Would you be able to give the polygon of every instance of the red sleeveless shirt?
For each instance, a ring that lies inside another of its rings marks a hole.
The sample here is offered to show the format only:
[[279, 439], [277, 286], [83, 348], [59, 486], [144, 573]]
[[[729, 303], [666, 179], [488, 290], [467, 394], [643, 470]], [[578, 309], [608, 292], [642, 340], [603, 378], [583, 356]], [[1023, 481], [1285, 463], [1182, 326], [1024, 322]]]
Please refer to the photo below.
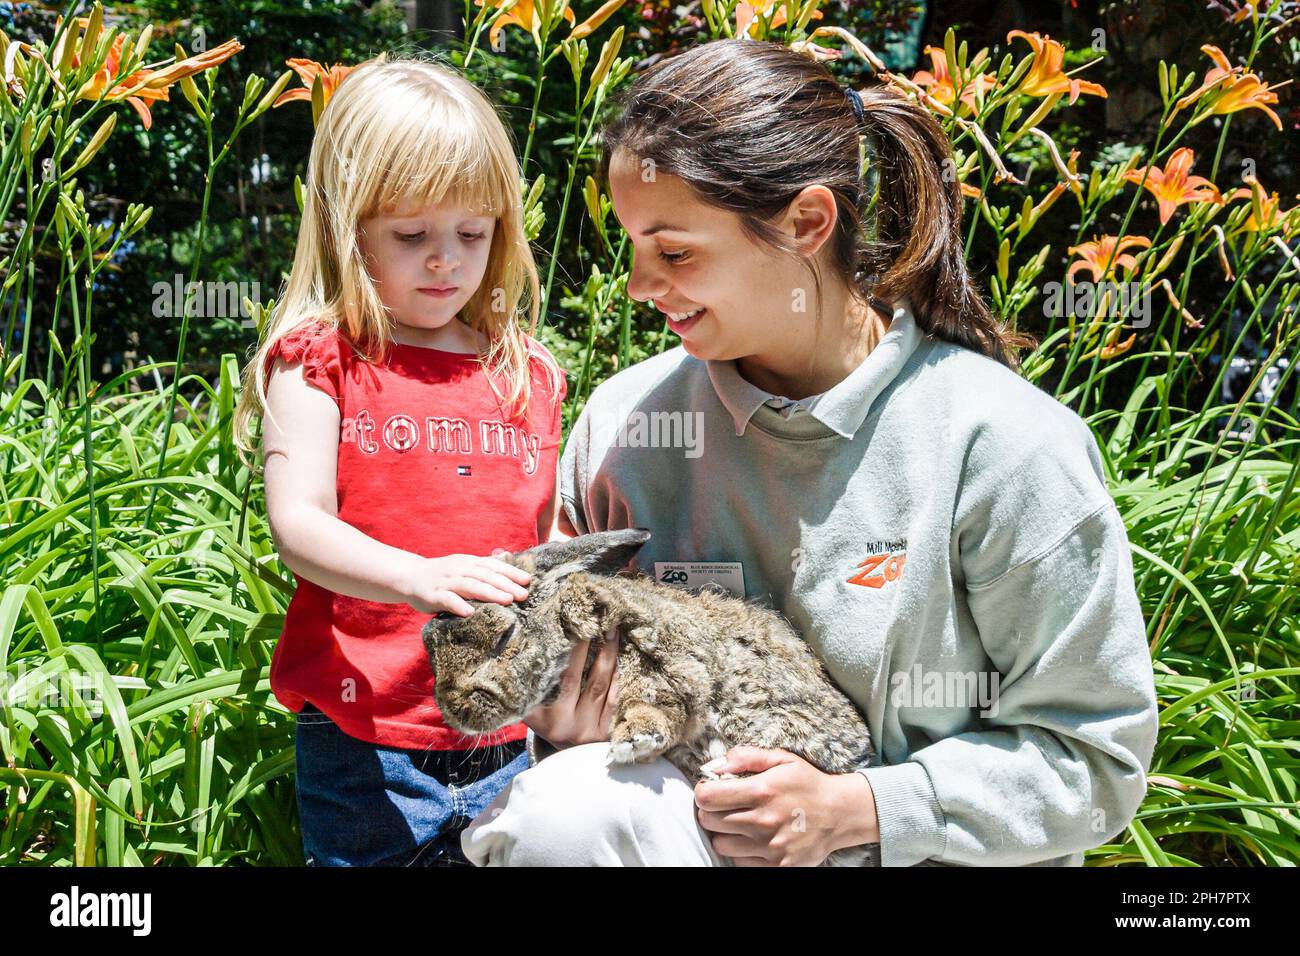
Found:
[[[267, 354], [268, 376], [277, 356], [303, 364], [305, 379], [331, 396], [340, 409], [337, 485], [337, 516], [380, 542], [431, 558], [456, 553], [488, 556], [494, 549], [523, 550], [538, 543], [537, 524], [553, 493], [560, 439], [560, 409], [567, 390], [563, 372], [543, 345], [528, 337], [532, 395], [525, 417], [510, 421], [476, 356], [392, 343], [388, 356], [369, 363], [354, 354], [344, 335], [315, 319], [283, 336]], [[297, 584], [272, 661], [269, 684], [278, 701], [297, 714], [309, 700], [349, 735], [376, 744], [404, 749], [456, 750], [523, 739], [528, 728], [520, 722], [486, 737], [465, 736], [445, 724], [433, 697], [434, 677], [420, 634], [430, 616], [406, 604], [377, 603], [337, 594], [296, 575]]]

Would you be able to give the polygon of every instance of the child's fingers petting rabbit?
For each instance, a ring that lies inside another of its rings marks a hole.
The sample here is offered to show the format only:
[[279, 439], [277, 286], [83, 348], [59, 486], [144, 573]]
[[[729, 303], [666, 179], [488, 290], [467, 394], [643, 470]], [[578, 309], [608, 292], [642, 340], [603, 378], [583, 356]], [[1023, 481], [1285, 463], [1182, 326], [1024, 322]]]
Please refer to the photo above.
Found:
[[441, 557], [419, 559], [410, 576], [408, 603], [419, 611], [430, 614], [449, 613], [464, 617], [473, 613], [472, 600], [509, 604], [527, 599], [531, 576], [524, 570], [499, 559], [462, 554], [454, 554]]

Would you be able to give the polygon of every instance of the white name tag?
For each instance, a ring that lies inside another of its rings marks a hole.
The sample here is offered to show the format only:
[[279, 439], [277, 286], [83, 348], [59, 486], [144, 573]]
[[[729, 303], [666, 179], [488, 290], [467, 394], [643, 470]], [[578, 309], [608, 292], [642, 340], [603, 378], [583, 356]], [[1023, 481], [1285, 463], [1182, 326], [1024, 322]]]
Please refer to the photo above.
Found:
[[710, 584], [716, 585], [739, 598], [745, 598], [745, 589], [741, 562], [654, 562], [654, 577], [659, 582], [691, 590]]

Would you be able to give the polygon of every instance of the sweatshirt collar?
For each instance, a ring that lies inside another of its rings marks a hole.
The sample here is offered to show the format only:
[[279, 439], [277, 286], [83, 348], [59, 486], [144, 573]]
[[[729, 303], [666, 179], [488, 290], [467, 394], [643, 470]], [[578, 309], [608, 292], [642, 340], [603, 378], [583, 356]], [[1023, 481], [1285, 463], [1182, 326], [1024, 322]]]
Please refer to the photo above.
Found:
[[[915, 350], [921, 335], [908, 303], [903, 301], [895, 304], [889, 329], [878, 344], [848, 376], [820, 396], [808, 414], [842, 437], [851, 440], [866, 418], [874, 401], [885, 387], [891, 383]], [[741, 436], [755, 413], [772, 398], [771, 394], [752, 384], [740, 374], [734, 360], [720, 361], [708, 360], [705, 365], [717, 396], [733, 418], [737, 436]]]

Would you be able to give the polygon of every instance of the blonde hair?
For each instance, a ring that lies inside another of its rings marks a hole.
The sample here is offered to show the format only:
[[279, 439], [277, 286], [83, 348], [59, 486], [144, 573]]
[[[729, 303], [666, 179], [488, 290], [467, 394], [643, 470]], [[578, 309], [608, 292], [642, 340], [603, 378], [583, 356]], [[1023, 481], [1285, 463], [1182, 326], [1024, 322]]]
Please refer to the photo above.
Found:
[[[537, 329], [540, 294], [538, 271], [524, 230], [520, 165], [509, 133], [487, 96], [454, 70], [431, 61], [382, 54], [349, 72], [321, 113], [310, 153], [301, 222], [292, 269], [254, 356], [243, 372], [243, 389], [234, 417], [234, 440], [241, 457], [256, 450], [251, 443], [253, 422], [266, 412], [266, 358], [276, 341], [314, 318], [340, 331], [363, 360], [372, 361], [391, 345], [390, 318], [364, 263], [356, 229], [360, 220], [408, 205], [456, 204], [496, 218], [484, 280], [459, 314], [467, 326], [486, 335], [490, 345], [478, 355], [494, 392], [516, 416], [526, 410], [531, 394], [527, 334]], [[552, 380], [559, 373], [545, 363]], [[504, 380], [504, 395], [494, 379]]]

